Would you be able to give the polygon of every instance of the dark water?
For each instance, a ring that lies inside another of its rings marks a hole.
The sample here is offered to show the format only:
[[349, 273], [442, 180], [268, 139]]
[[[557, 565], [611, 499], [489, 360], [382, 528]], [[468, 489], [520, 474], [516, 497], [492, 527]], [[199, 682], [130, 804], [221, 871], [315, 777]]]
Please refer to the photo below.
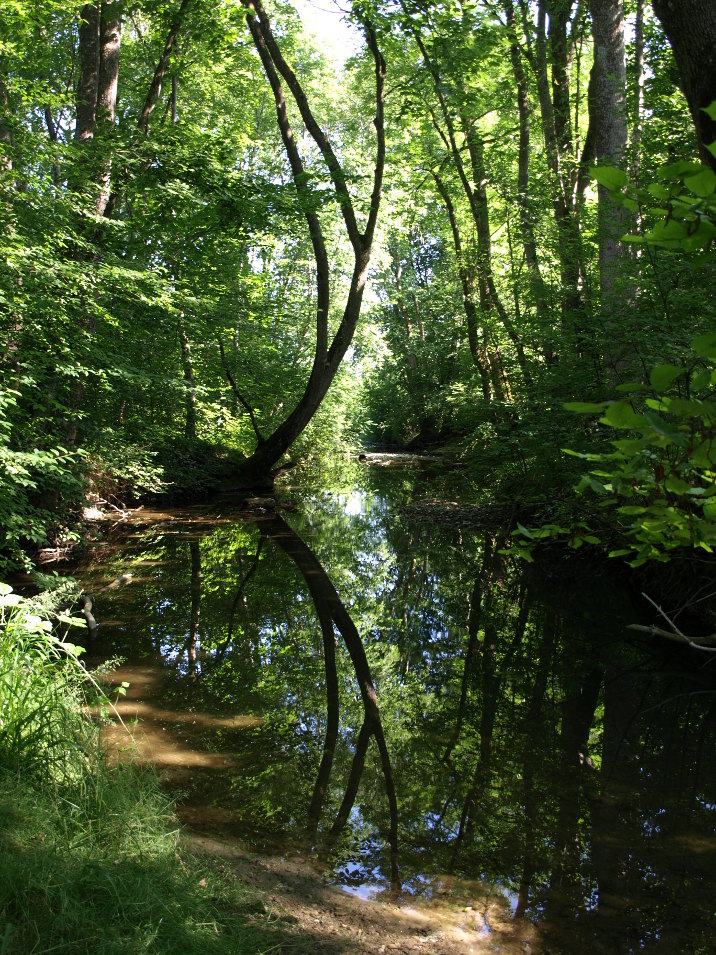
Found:
[[515, 562], [500, 553], [504, 538], [438, 506], [416, 515], [405, 509], [421, 479], [413, 469], [351, 469], [334, 491], [284, 491], [296, 508], [244, 519], [227, 504], [160, 515], [143, 526], [120, 529], [77, 576], [95, 596], [100, 629], [90, 657], [121, 656], [126, 662], [114, 678], [132, 681], [124, 714], [135, 717], [139, 748], [183, 792], [181, 814], [192, 827], [232, 834], [256, 851], [311, 853], [333, 882], [366, 897], [382, 892], [427, 898], [463, 885], [463, 900], [479, 894], [495, 899], [508, 919], [537, 926], [531, 950], [547, 953], [704, 953], [716, 951], [716, 659], [636, 638], [625, 626], [645, 619], [645, 603], [620, 580], [617, 565], [604, 567], [584, 559], [543, 566]]

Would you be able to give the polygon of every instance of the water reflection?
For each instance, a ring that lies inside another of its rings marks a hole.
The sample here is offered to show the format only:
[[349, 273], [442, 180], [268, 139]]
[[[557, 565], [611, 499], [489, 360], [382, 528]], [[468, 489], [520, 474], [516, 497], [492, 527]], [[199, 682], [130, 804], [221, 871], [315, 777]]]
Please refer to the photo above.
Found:
[[[540, 926], [545, 952], [710, 952], [716, 863], [714, 739], [716, 724], [713, 666], [685, 655], [682, 649], [626, 640], [625, 626], [642, 613], [611, 569], [575, 562], [539, 568], [513, 563], [501, 554], [501, 534], [409, 519], [400, 507], [411, 497], [411, 481], [396, 471], [377, 473], [367, 468], [337, 491], [303, 495], [295, 512], [263, 515], [249, 522], [233, 515], [191, 511], [140, 531], [104, 561], [100, 553], [82, 581], [95, 598], [102, 654], [122, 653], [135, 673], [127, 707], [150, 738], [147, 751], [187, 793], [182, 812], [193, 825], [229, 828], [255, 848], [314, 845], [329, 852], [334, 881], [363, 896], [398, 886], [398, 846], [403, 892], [438, 895], [448, 889], [491, 898], [505, 919], [530, 919]], [[100, 588], [120, 574], [133, 573], [132, 584], [114, 592]]]

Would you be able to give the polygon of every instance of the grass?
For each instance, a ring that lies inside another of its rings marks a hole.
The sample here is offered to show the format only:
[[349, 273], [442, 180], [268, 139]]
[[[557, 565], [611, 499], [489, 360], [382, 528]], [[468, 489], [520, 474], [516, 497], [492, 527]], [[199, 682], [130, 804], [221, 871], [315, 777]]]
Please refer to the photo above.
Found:
[[51, 618], [0, 584], [0, 955], [43, 955], [49, 953], [108, 955], [151, 953], [223, 955], [252, 955], [293, 950], [297, 941], [261, 917], [263, 906], [258, 893], [240, 884], [228, 868], [217, 860], [203, 861], [182, 850], [170, 799], [162, 793], [154, 776], [131, 765], [108, 767], [102, 761], [97, 729], [82, 712], [89, 680], [72, 646], [53, 635]]

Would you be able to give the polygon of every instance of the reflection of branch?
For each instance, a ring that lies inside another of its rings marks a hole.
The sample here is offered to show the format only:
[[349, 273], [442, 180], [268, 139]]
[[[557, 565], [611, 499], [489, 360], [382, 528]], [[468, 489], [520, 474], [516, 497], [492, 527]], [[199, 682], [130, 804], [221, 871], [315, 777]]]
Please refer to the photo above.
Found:
[[[258, 522], [263, 534], [275, 540], [301, 571], [313, 599], [324, 635], [324, 648], [327, 641], [328, 622], [332, 621], [342, 635], [352, 661], [362, 697], [364, 717], [343, 802], [331, 830], [334, 836], [345, 825], [356, 796], [370, 736], [374, 736], [379, 750], [390, 810], [390, 829], [387, 837], [391, 852], [391, 880], [394, 893], [400, 890], [398, 863], [398, 811], [394, 779], [370, 668], [362, 641], [354, 624], [329, 577], [316, 557], [307, 545], [277, 514], [258, 517]], [[311, 805], [313, 811], [319, 810], [323, 795], [318, 790], [321, 785], [325, 791], [332, 759], [329, 737], [335, 718], [337, 734], [337, 677], [335, 689], [330, 688], [330, 693], [336, 692], [336, 706], [329, 716], [324, 754]], [[329, 691], [327, 676], [327, 696]]]
[[475, 652], [481, 612], [481, 573], [476, 576], [474, 588], [470, 599], [468, 615], [468, 625], [469, 641], [465, 656], [460, 698], [458, 706], [456, 723], [442, 759], [444, 763], [449, 763], [451, 755], [459, 739], [463, 723], [469, 684]]
[[695, 649], [710, 653], [716, 653], [716, 633], [703, 637], [696, 637], [692, 638], [682, 633], [671, 618], [667, 615], [663, 609], [656, 604], [654, 600], [645, 593], [641, 593], [643, 597], [653, 606], [669, 625], [671, 629], [667, 630], [653, 625], [646, 625], [632, 624], [628, 625], [628, 629], [646, 633], [653, 636], [657, 635], [673, 641], [686, 644]]
[[309, 833], [314, 836], [317, 830], [332, 768], [339, 728], [339, 696], [335, 649], [335, 638], [332, 618], [325, 608], [316, 604], [316, 608], [323, 636], [324, 662], [326, 681], [326, 696], [327, 716], [323, 752], [308, 813], [309, 819]]
[[232, 606], [229, 619], [228, 634], [226, 639], [221, 647], [217, 648], [216, 663], [220, 662], [233, 637], [233, 630], [235, 614], [239, 601], [245, 591], [246, 586], [258, 567], [263, 542], [263, 538], [260, 538], [258, 543], [256, 552], [251, 566], [240, 582]]

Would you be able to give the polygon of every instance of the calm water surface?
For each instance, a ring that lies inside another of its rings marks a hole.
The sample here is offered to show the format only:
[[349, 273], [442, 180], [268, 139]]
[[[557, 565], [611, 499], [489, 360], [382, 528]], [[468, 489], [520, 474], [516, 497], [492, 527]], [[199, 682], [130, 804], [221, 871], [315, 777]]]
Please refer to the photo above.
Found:
[[[122, 712], [134, 724], [139, 756], [152, 761], [181, 796], [180, 815], [193, 828], [232, 835], [254, 851], [305, 854], [325, 873], [327, 880], [366, 898], [386, 893], [422, 899], [449, 893], [463, 903], [489, 898], [506, 919], [535, 926], [531, 951], [547, 953], [712, 953], [716, 937], [716, 660], [687, 658], [683, 649], [636, 640], [625, 627], [646, 617], [641, 598], [621, 584], [616, 566], [601, 567], [582, 560], [541, 567], [506, 558], [500, 531], [468, 527], [461, 513], [438, 507], [413, 514], [406, 505], [425, 490], [415, 469], [352, 468], [334, 490], [285, 489], [278, 496], [293, 507], [247, 519], [227, 504], [164, 513], [111, 536], [77, 575], [94, 598], [100, 631], [89, 652], [92, 660], [120, 656], [124, 662], [113, 679], [131, 681]], [[489, 941], [491, 925], [483, 918], [481, 932]]]

